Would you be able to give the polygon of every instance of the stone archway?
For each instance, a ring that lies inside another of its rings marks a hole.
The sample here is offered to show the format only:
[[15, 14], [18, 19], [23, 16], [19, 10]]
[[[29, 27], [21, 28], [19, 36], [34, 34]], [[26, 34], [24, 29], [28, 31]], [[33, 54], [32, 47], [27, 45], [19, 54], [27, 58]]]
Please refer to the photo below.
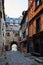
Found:
[[14, 44], [12, 46], [12, 51], [17, 51], [17, 46], [18, 45]]
[[10, 44], [10, 50], [12, 50], [12, 45], [15, 44], [16, 44], [18, 48], [17, 42], [13, 41], [11, 41]]

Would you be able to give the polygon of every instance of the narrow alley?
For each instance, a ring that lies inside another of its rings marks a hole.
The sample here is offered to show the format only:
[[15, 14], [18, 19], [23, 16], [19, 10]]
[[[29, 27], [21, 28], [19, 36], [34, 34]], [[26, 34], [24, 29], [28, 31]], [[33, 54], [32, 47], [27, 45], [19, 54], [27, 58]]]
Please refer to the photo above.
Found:
[[0, 0], [0, 65], [43, 65], [43, 0]]

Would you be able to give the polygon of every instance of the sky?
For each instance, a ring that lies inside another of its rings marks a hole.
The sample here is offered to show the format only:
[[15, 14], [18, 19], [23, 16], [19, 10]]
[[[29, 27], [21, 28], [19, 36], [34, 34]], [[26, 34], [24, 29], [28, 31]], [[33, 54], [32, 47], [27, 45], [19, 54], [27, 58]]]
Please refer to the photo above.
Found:
[[28, 8], [28, 0], [5, 0], [5, 5], [4, 3], [5, 7], [5, 14], [9, 17], [13, 18], [17, 18], [21, 16], [23, 11], [27, 10]]

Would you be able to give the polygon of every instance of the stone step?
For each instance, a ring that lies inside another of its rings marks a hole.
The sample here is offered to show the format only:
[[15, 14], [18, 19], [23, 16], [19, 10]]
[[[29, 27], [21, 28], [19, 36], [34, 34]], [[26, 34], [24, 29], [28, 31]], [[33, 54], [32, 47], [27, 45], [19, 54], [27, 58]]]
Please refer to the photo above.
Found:
[[43, 57], [39, 57], [39, 59], [43, 60]]
[[31, 56], [31, 54], [29, 53], [24, 53], [24, 56], [27, 57]]
[[43, 60], [38, 57], [34, 57], [35, 61], [40, 62], [38, 63], [43, 63]]

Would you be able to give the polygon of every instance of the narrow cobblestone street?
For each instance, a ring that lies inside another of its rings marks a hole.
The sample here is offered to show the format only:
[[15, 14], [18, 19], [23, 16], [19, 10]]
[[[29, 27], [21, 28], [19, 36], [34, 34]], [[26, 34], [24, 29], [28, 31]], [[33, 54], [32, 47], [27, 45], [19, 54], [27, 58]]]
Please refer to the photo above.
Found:
[[43, 0], [17, 0], [19, 1], [15, 0], [0, 0], [0, 65], [43, 65]]
[[[0, 60], [2, 63], [2, 64], [0, 63], [2, 65], [43, 65], [43, 64], [40, 64], [38, 63], [33, 59], [29, 57], [24, 57], [24, 54], [17, 51], [11, 51], [9, 52], [10, 51], [6, 52], [6, 56], [5, 60], [3, 59], [2, 61]], [[3, 62], [4, 62], [5, 63], [3, 63]], [[9, 64], [6, 64], [7, 63]]]

